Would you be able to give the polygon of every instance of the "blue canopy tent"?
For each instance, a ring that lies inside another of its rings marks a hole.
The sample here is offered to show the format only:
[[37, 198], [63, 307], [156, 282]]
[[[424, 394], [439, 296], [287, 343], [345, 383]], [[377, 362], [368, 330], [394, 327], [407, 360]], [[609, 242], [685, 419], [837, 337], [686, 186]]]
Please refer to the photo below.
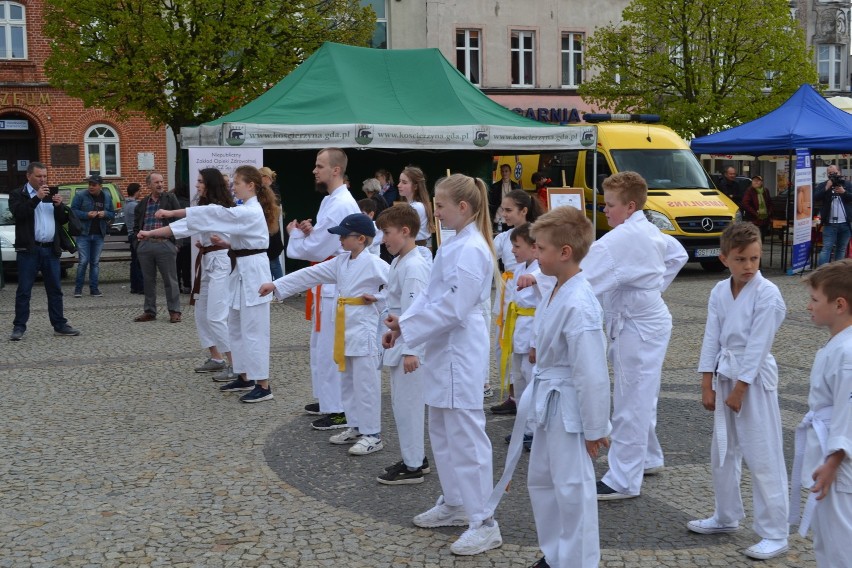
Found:
[[846, 153], [852, 151], [852, 115], [831, 105], [810, 85], [804, 84], [788, 100], [775, 110], [759, 118], [728, 130], [694, 139], [690, 148], [697, 154], [713, 154], [782, 155], [794, 152], [796, 148], [807, 148], [814, 154], [825, 154]]

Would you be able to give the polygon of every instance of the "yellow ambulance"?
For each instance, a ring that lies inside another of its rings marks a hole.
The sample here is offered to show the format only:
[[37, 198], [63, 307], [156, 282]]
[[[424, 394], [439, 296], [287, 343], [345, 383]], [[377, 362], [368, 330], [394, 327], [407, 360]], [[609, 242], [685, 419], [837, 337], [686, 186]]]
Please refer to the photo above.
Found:
[[[597, 152], [585, 149], [540, 154], [539, 169], [553, 181], [552, 186], [561, 185], [563, 176], [569, 186], [584, 188], [586, 207], [591, 219], [593, 208], [593, 187], [598, 187], [596, 226], [599, 236], [609, 228], [603, 209], [601, 182], [608, 176], [621, 171], [635, 171], [644, 177], [649, 187], [648, 199], [644, 209], [646, 217], [663, 232], [676, 238], [687, 250], [690, 262], [698, 262], [707, 270], [716, 271], [724, 269], [717, 257], [720, 253], [719, 239], [722, 231], [733, 222], [737, 212], [737, 206], [726, 196], [719, 191], [683, 139], [670, 128], [649, 122], [636, 122], [637, 115], [599, 115], [585, 114], [585, 122], [597, 124]], [[638, 115], [649, 121], [655, 121], [653, 115]]]

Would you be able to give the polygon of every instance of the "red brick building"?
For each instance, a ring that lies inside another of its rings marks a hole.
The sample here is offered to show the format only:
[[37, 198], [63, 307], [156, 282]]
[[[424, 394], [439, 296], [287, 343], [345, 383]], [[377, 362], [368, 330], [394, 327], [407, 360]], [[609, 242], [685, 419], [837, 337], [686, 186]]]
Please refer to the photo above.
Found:
[[108, 181], [116, 183], [122, 191], [132, 182], [142, 183], [150, 170], [157, 170], [165, 175], [168, 167], [165, 129], [154, 130], [142, 117], [119, 121], [109, 112], [95, 108], [85, 108], [82, 102], [49, 85], [43, 67], [49, 52], [48, 40], [42, 34], [44, 0], [0, 0], [0, 194], [24, 184], [27, 163], [38, 160], [48, 166], [49, 184], [80, 183], [91, 173], [98, 172]]

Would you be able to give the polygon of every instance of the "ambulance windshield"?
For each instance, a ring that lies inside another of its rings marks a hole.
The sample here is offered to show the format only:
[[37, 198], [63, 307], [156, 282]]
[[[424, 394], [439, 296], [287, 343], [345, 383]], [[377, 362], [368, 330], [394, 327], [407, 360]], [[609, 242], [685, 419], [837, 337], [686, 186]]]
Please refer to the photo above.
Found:
[[611, 156], [618, 171], [634, 171], [642, 175], [648, 185], [649, 189], [664, 189], [668, 190], [689, 189], [715, 189], [711, 181], [692, 152], [688, 150], [660, 149], [642, 149], [638, 150], [611, 150]]

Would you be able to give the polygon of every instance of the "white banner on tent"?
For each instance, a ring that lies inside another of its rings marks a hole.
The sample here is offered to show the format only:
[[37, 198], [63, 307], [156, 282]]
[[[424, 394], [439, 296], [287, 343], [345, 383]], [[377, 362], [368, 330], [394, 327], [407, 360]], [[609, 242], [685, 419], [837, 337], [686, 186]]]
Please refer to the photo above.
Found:
[[[234, 169], [242, 165], [250, 165], [260, 168], [263, 164], [263, 148], [190, 148], [188, 152], [188, 168], [191, 202], [195, 204], [197, 195], [196, 184], [200, 170], [208, 168], [216, 168], [225, 175], [229, 181], [229, 186], [232, 186]], [[198, 240], [197, 237], [192, 237], [192, 268], [195, 264], [198, 250], [195, 245]], [[193, 287], [195, 275], [193, 269]]]
[[796, 157], [794, 207], [795, 216], [791, 265], [790, 274], [803, 271], [809, 263], [812, 240], [812, 217], [811, 213], [812, 201], [812, 181], [811, 156], [808, 149], [796, 149]]
[[517, 127], [478, 125], [452, 126], [419, 126], [372, 124], [322, 125], [267, 125], [236, 123], [225, 123], [217, 126], [203, 126], [181, 129], [183, 148], [190, 148], [198, 146], [259, 147], [270, 149], [306, 149], [332, 146], [341, 147], [420, 149], [500, 150], [525, 148], [543, 150], [595, 148], [597, 132], [595, 126], [535, 127]]

